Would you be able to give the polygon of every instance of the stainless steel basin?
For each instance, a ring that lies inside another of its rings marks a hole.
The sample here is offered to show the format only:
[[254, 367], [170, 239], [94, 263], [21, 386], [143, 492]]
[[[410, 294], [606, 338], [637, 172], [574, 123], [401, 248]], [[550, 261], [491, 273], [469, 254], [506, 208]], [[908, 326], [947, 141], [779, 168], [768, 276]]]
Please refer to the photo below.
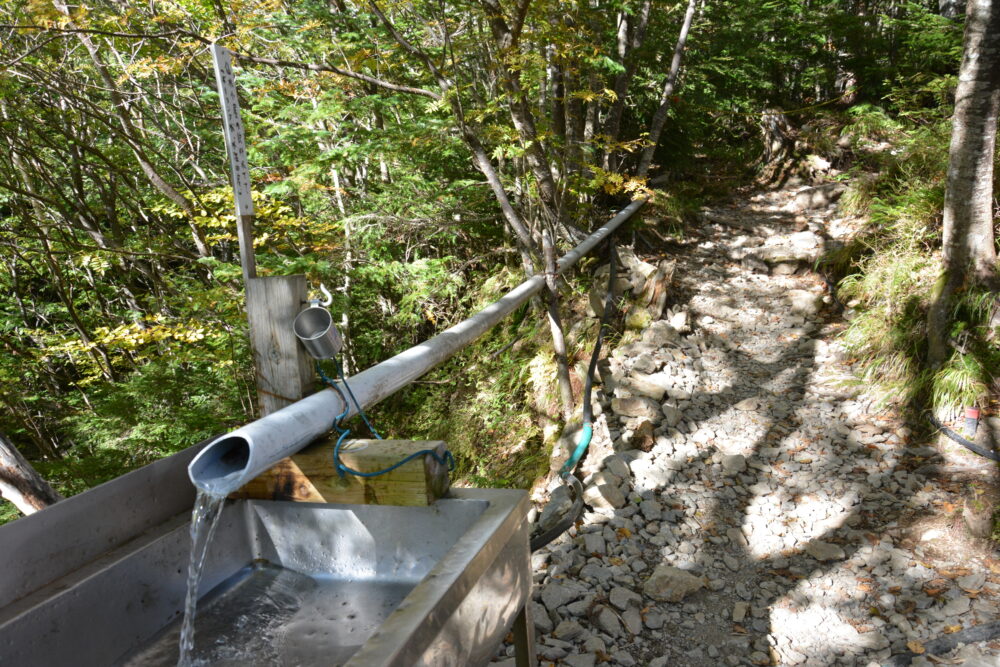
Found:
[[[487, 663], [514, 622], [523, 651], [518, 662], [530, 662], [530, 622], [524, 610], [531, 586], [524, 491], [460, 489], [429, 507], [358, 506], [235, 500], [226, 505], [206, 563], [196, 633], [196, 652], [207, 664], [326, 665], [471, 665]], [[162, 665], [176, 662], [177, 625], [183, 604], [189, 546], [189, 514], [193, 495], [173, 486], [187, 483], [185, 467], [193, 452], [188, 451], [0, 528], [0, 556], [6, 564], [0, 580], [0, 665]]]

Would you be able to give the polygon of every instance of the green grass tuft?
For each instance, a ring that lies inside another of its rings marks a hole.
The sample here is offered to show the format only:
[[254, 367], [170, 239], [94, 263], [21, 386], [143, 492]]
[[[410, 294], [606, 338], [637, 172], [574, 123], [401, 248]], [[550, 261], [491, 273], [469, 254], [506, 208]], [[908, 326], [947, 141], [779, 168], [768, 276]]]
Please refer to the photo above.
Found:
[[839, 283], [840, 296], [855, 311], [843, 338], [847, 348], [859, 362], [859, 375], [874, 388], [881, 401], [920, 410], [928, 408], [950, 410], [986, 403], [994, 379], [992, 369], [1000, 368], [1000, 350], [988, 325], [994, 309], [994, 295], [978, 291], [964, 293], [953, 310], [952, 357], [935, 373], [926, 368], [927, 342], [927, 313], [941, 269], [939, 252], [950, 127], [947, 117], [922, 118], [920, 123], [908, 123], [904, 117], [893, 118], [877, 107], [864, 106], [853, 109], [843, 134], [851, 136], [860, 159], [851, 171], [850, 188], [840, 203], [841, 213], [868, 218], [864, 233], [820, 261], [831, 275], [844, 276]]

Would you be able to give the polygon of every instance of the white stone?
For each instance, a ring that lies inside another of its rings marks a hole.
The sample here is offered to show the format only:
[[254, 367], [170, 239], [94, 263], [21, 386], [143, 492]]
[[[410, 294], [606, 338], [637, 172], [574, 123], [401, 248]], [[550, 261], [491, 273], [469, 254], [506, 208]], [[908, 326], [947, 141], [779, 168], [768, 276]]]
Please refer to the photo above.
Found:
[[812, 231], [803, 231], [790, 235], [789, 240], [794, 247], [808, 250], [820, 246], [823, 240]]
[[610, 484], [599, 484], [586, 487], [584, 491], [584, 499], [590, 506], [596, 509], [617, 509], [622, 507], [626, 504], [626, 499], [619, 488]]
[[960, 577], [955, 580], [958, 586], [963, 589], [969, 591], [978, 591], [983, 588], [986, 582], [986, 572], [979, 572]]
[[644, 517], [648, 521], [655, 521], [660, 519], [662, 512], [662, 506], [658, 502], [651, 500], [645, 500], [640, 503], [640, 510]]
[[673, 327], [670, 322], [663, 320], [658, 320], [651, 323], [647, 329], [643, 332], [642, 341], [660, 347], [679, 344], [681, 336], [678, 330]]
[[858, 634], [858, 646], [866, 650], [872, 650], [877, 651], [890, 647], [890, 641], [882, 633], [873, 631]]
[[634, 394], [640, 396], [646, 397], [659, 402], [663, 397], [666, 391], [665, 386], [659, 381], [658, 374], [648, 374], [633, 372], [632, 375], [624, 379], [622, 385]]
[[633, 635], [637, 635], [642, 632], [643, 624], [642, 616], [638, 608], [632, 607], [622, 612], [621, 617], [622, 622], [629, 633]]
[[689, 314], [687, 310], [678, 310], [667, 319], [672, 327], [679, 332], [684, 333], [690, 331], [689, 320]]
[[662, 417], [662, 412], [659, 404], [651, 399], [646, 397], [633, 397], [629, 398], [616, 398], [612, 400], [612, 409], [616, 414], [632, 417], [644, 417], [653, 421], [659, 421]]
[[666, 404], [662, 406], [662, 412], [664, 416], [665, 423], [672, 428], [677, 426], [683, 418], [683, 413], [677, 408]]
[[591, 554], [604, 555], [606, 551], [606, 544], [603, 536], [597, 533], [588, 533], [583, 536], [584, 540], [584, 548], [587, 553]]
[[552, 633], [553, 636], [564, 641], [571, 641], [583, 634], [584, 631], [581, 625], [575, 620], [569, 619], [559, 623]]
[[955, 616], [963, 614], [969, 611], [971, 605], [971, 601], [968, 597], [960, 596], [949, 601], [940, 609], [940, 617], [943, 618]]
[[920, 540], [925, 542], [934, 540], [942, 537], [946, 534], [941, 529], [933, 528], [926, 531], [921, 535]]
[[704, 580], [676, 567], [666, 564], [660, 564], [643, 586], [643, 593], [655, 600], [671, 602], [679, 602], [704, 587]]
[[609, 595], [609, 600], [612, 605], [623, 611], [632, 605], [638, 606], [641, 605], [642, 599], [637, 593], [627, 588], [620, 586], [615, 586], [611, 591]]
[[790, 302], [792, 313], [808, 316], [813, 316], [818, 312], [821, 301], [821, 295], [816, 294], [807, 290], [790, 290], [786, 295]]
[[529, 603], [531, 618], [536, 629], [542, 634], [548, 634], [552, 632], [554, 628], [552, 621], [545, 607], [541, 604], [537, 602], [532, 601]]
[[603, 462], [605, 469], [619, 478], [627, 478], [631, 476], [631, 472], [626, 462], [619, 455], [612, 455], [605, 458]]
[[622, 632], [621, 624], [616, 613], [606, 606], [601, 605], [595, 611], [594, 618], [597, 628], [614, 638], [619, 636]]
[[562, 659], [562, 663], [571, 667], [595, 667], [597, 660], [595, 653], [583, 653], [579, 654], [569, 655]]
[[553, 611], [566, 604], [578, 599], [584, 595], [586, 591], [581, 587], [575, 584], [571, 585], [557, 582], [553, 582], [548, 584], [541, 589], [540, 596], [543, 604], [548, 610]]
[[822, 562], [838, 560], [842, 560], [847, 557], [844, 551], [840, 546], [823, 541], [813, 540], [806, 547], [806, 551], [814, 558]]
[[721, 464], [723, 469], [727, 475], [732, 476], [745, 471], [747, 467], [747, 463], [745, 457], [739, 454], [734, 454], [730, 455], [723, 455], [721, 459]]

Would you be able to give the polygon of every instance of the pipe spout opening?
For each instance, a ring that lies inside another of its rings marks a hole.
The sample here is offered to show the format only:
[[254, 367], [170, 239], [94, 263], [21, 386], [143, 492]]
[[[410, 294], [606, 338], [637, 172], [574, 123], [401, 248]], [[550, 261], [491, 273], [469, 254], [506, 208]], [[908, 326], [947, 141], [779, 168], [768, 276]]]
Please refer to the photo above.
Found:
[[250, 444], [246, 437], [231, 435], [219, 439], [207, 446], [189, 465], [188, 472], [192, 483], [198, 488], [211, 495], [224, 496], [234, 489], [238, 481], [247, 471], [250, 458]]

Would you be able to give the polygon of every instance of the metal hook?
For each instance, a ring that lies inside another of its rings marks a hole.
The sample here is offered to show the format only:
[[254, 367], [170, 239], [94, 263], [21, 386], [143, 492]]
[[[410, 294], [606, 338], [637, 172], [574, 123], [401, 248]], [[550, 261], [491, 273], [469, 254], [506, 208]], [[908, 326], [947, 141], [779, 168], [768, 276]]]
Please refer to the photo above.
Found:
[[322, 301], [322, 306], [327, 307], [331, 305], [333, 298], [329, 290], [325, 286], [322, 282], [320, 285], [320, 289], [323, 294], [326, 298], [325, 301]]
[[331, 293], [325, 286], [324, 284], [320, 283], [319, 289], [325, 297], [325, 301], [317, 298], [312, 298], [308, 300], [310, 307], [320, 307], [318, 306], [328, 307], [331, 305], [333, 298]]

